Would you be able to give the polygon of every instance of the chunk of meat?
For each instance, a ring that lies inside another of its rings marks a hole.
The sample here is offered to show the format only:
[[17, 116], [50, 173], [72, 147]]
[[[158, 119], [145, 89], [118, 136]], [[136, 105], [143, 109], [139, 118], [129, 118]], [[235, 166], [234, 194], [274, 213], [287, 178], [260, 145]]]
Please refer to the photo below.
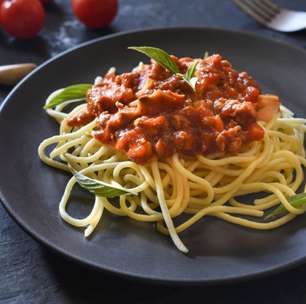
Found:
[[278, 96], [272, 95], [259, 95], [258, 97], [257, 108], [257, 112], [256, 116], [257, 120], [262, 121], [268, 122], [272, 120], [275, 115], [280, 112], [280, 101]]
[[87, 105], [88, 111], [92, 113], [97, 116], [102, 112], [107, 111], [115, 112], [116, 108], [116, 102], [118, 101], [125, 104], [134, 100], [135, 98], [135, 94], [131, 88], [127, 88], [123, 86], [112, 83], [104, 83], [103, 85], [95, 86], [87, 92]]
[[133, 123], [138, 127], [136, 128], [141, 128], [146, 134], [147, 135], [151, 137], [156, 135], [161, 132], [168, 127], [168, 122], [163, 114], [160, 116], [150, 118], [145, 116], [140, 117]]
[[73, 117], [68, 120], [68, 125], [72, 127], [76, 127], [81, 126], [88, 123], [93, 120], [95, 119], [95, 115], [93, 113], [86, 111], [81, 113], [76, 116]]
[[219, 134], [216, 139], [216, 143], [220, 151], [227, 151], [232, 153], [237, 152], [241, 149], [242, 142], [241, 133], [241, 128], [240, 126], [236, 126], [227, 130], [224, 130], [220, 133]]
[[194, 136], [192, 136], [192, 133], [187, 131], [176, 131], [174, 134], [174, 140], [175, 144], [179, 150], [184, 151], [186, 154], [187, 152], [192, 150], [194, 143]]
[[158, 90], [153, 93], [149, 95], [145, 96], [139, 98], [140, 102], [140, 110], [143, 115], [155, 115], [164, 112], [168, 112], [183, 105], [185, 101], [185, 95], [181, 94], [175, 93], [169, 90]]
[[247, 137], [249, 141], [254, 141], [261, 140], [264, 136], [264, 129], [261, 127], [255, 122], [256, 123], [251, 124], [248, 129], [247, 132]]
[[244, 126], [248, 125], [256, 120], [256, 112], [254, 106], [252, 102], [246, 101], [241, 102], [238, 100], [228, 100], [224, 105], [221, 110], [219, 115], [223, 118], [235, 118], [235, 120], [239, 123]]
[[202, 118], [202, 126], [205, 128], [211, 128], [219, 132], [221, 132], [224, 128], [224, 124], [220, 116], [219, 115], [216, 115], [212, 116], [207, 116]]
[[150, 159], [153, 155], [152, 146], [150, 142], [148, 141], [144, 141], [143, 143], [139, 143], [136, 145], [131, 145], [127, 153], [129, 158], [133, 160], [138, 163], [144, 163]]
[[258, 97], [260, 93], [259, 89], [253, 86], [248, 86], [246, 89], [244, 98], [246, 99], [244, 100], [251, 101], [255, 102]]
[[160, 128], [166, 126], [167, 121], [164, 115], [160, 115], [160, 116], [149, 118], [145, 116], [143, 116], [135, 120], [135, 125], [141, 127], [141, 126], [147, 128]]
[[160, 137], [155, 145], [155, 150], [159, 158], [163, 159], [172, 155], [175, 150], [175, 146], [171, 143], [167, 137], [162, 137], [161, 139]]

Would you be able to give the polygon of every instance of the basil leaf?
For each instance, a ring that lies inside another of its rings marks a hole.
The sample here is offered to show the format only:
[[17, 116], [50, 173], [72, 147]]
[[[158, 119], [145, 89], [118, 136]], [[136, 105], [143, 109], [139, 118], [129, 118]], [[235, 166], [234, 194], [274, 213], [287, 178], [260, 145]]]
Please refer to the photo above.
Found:
[[[302, 193], [295, 195], [288, 198], [289, 204], [290, 202], [292, 206], [296, 208], [299, 208], [306, 207], [306, 193]], [[266, 215], [265, 219], [269, 219], [270, 218], [278, 215], [283, 213], [287, 211], [287, 210], [282, 204], [275, 209]]]
[[188, 83], [192, 88], [195, 92], [196, 87], [195, 89], [196, 83], [198, 81], [197, 77], [192, 77], [188, 82]]
[[85, 99], [88, 89], [92, 87], [92, 84], [88, 84], [84, 83], [85, 84], [78, 84], [69, 86], [65, 88], [58, 94], [57, 94], [50, 100], [48, 102], [44, 107], [44, 109], [48, 109], [60, 104], [66, 101], [76, 99]]
[[193, 77], [198, 63], [197, 61], [194, 61], [189, 67], [185, 75], [182, 75], [179, 70], [178, 66], [176, 64], [171, 58], [169, 54], [163, 50], [158, 48], [145, 46], [141, 47], [131, 46], [133, 47], [128, 47], [128, 49], [136, 50], [137, 51], [144, 54], [149, 57], [153, 59], [165, 68], [172, 72], [172, 73], [177, 75], [181, 77], [191, 86], [193, 90], [195, 90], [195, 86], [197, 79], [196, 77]]
[[165, 51], [161, 49], [153, 47], [144, 46], [140, 47], [132, 46], [133, 47], [128, 47], [128, 49], [134, 50], [144, 54], [149, 57], [153, 59], [165, 68], [172, 72], [172, 73], [176, 74], [180, 72], [178, 67], [175, 62], [171, 59], [170, 55]]
[[191, 65], [189, 67], [186, 73], [183, 77], [186, 82], [191, 86], [194, 91], [195, 91], [195, 86], [197, 81], [197, 77], [194, 77], [194, 74], [196, 70], [196, 67], [198, 63], [198, 61], [193, 61]]
[[131, 192], [125, 190], [125, 189], [111, 185], [108, 184], [101, 181], [90, 178], [80, 173], [73, 170], [74, 177], [75, 177], [78, 183], [81, 187], [98, 196], [106, 197], [111, 198], [119, 196], [122, 194], [131, 193]]
[[196, 68], [196, 67], [198, 63], [198, 61], [193, 61], [191, 65], [189, 67], [184, 77], [188, 82], [193, 78]]

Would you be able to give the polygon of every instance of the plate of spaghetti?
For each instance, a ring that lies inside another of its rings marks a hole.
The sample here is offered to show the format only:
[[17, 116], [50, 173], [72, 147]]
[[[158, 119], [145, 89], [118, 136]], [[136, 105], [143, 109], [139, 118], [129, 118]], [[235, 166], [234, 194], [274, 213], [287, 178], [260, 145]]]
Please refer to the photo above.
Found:
[[8, 97], [1, 108], [0, 131], [3, 144], [0, 148], [1, 165], [4, 173], [1, 177], [1, 198], [6, 208], [19, 224], [39, 240], [69, 257], [100, 269], [144, 279], [185, 283], [201, 283], [238, 279], [266, 274], [301, 262], [306, 257], [306, 238], [305, 221], [306, 201], [304, 171], [306, 164], [304, 142], [306, 127], [306, 111], [304, 105], [306, 93], [304, 67], [306, 63], [306, 53], [298, 48], [247, 33], [197, 28], [172, 28], [118, 34], [87, 43], [64, 53], [44, 64], [18, 85]]

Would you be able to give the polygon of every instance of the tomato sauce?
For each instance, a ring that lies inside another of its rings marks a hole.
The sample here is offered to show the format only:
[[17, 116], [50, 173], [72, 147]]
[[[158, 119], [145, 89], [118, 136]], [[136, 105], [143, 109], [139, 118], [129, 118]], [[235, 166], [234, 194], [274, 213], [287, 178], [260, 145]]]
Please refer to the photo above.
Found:
[[[140, 64], [129, 73], [116, 75], [115, 70], [111, 69], [101, 80], [88, 91], [87, 98], [87, 111], [80, 116], [70, 119], [68, 123], [72, 126], [82, 126], [96, 117], [98, 122], [94, 134], [96, 139], [127, 153], [128, 157], [137, 163], [144, 164], [153, 158], [164, 159], [176, 153], [187, 156], [206, 155], [216, 152], [227, 153], [237, 153], [247, 144], [253, 141], [263, 140], [264, 130], [258, 125], [256, 115], [258, 108], [258, 97], [261, 93], [258, 84], [245, 72], [236, 72], [230, 63], [219, 55], [213, 55], [205, 59], [199, 59], [194, 76], [198, 79], [194, 90], [180, 76], [174, 75], [154, 61], [149, 64]], [[194, 60], [190, 58], [178, 58], [172, 56], [183, 75]]]

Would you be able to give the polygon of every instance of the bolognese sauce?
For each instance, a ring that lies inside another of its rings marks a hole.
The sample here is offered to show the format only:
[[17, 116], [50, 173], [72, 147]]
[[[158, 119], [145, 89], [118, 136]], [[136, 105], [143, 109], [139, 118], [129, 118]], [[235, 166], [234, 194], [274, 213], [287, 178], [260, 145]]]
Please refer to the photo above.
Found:
[[[264, 114], [264, 120], [270, 120], [269, 113], [275, 111], [279, 111], [279, 101], [276, 96], [268, 95], [262, 95], [259, 86], [253, 78], [245, 72], [237, 72], [230, 63], [219, 55], [213, 55], [203, 59], [198, 59], [195, 74], [197, 81], [194, 89], [179, 75], [175, 75], [154, 61], [149, 64], [141, 63], [130, 72], [117, 75], [113, 68], [87, 92], [87, 111], [76, 117], [71, 118], [67, 123], [71, 126], [82, 126], [97, 117], [97, 124], [94, 134], [96, 139], [127, 153], [128, 157], [137, 163], [144, 164], [153, 158], [164, 159], [176, 153], [187, 156], [206, 155], [217, 152], [225, 153], [237, 153], [250, 142], [262, 140], [264, 136], [264, 130], [258, 123], [260, 113]], [[189, 58], [179, 58], [172, 56], [183, 75], [195, 59]], [[267, 106], [272, 110], [268, 113], [263, 109]]]

